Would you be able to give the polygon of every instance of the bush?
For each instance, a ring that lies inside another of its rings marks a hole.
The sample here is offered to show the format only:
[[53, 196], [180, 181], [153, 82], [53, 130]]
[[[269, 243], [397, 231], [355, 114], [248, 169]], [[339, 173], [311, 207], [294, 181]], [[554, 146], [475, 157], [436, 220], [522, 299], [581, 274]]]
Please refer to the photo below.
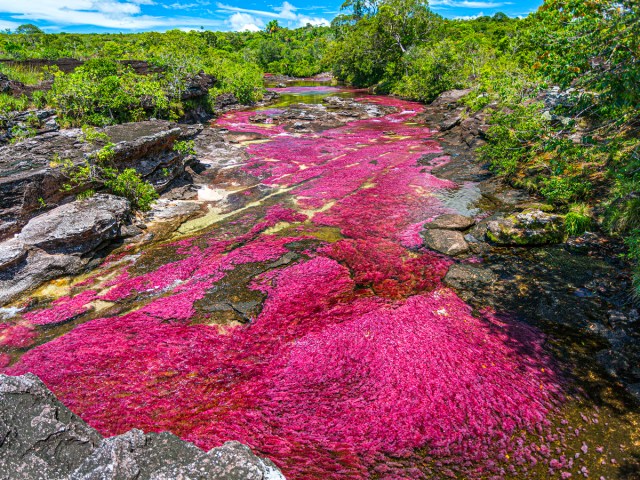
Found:
[[460, 46], [446, 40], [433, 46], [421, 46], [413, 49], [406, 54], [403, 60], [407, 73], [396, 83], [392, 93], [408, 98], [424, 102], [431, 102], [439, 95], [448, 90], [463, 87], [467, 81], [465, 69], [465, 60], [459, 53]]
[[56, 107], [64, 123], [74, 126], [85, 124], [100, 126], [141, 120], [152, 116], [170, 118], [170, 103], [160, 81], [151, 76], [138, 75], [110, 60], [99, 59], [89, 61], [68, 75], [58, 71], [54, 74], [55, 78], [50, 94], [51, 103]]
[[[115, 152], [113, 143], [107, 143], [104, 147], [94, 154], [93, 157], [76, 166], [71, 160], [61, 160], [63, 173], [68, 177], [69, 181], [63, 185], [63, 190], [70, 191], [81, 188], [81, 192], [76, 196], [80, 199], [92, 196], [98, 187], [103, 187], [112, 194], [126, 198], [130, 201], [133, 208], [142, 211], [148, 211], [153, 203], [158, 198], [158, 194], [151, 183], [145, 181], [135, 169], [129, 168], [119, 172], [112, 164]], [[57, 165], [60, 161], [58, 157], [53, 163]]]
[[211, 89], [209, 94], [212, 105], [215, 101], [215, 97], [225, 93], [233, 93], [239, 102], [243, 104], [252, 104], [262, 99], [264, 91], [263, 84], [263, 73], [257, 66], [250, 64], [240, 64], [224, 58], [217, 66], [207, 71], [218, 79], [218, 83], [215, 88]]
[[565, 217], [565, 226], [567, 233], [571, 236], [577, 236], [587, 231], [592, 227], [593, 223], [589, 206], [585, 204], [572, 204], [570, 207], [568, 212]]

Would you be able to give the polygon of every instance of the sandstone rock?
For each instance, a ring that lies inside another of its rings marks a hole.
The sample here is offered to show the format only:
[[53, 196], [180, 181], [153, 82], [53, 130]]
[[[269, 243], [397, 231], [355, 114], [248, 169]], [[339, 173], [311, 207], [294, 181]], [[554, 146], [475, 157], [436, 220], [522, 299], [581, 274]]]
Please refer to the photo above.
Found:
[[[42, 204], [53, 206], [65, 203], [79, 191], [65, 192], [61, 187], [68, 180], [52, 162], [56, 158], [69, 160], [76, 164], [85, 161], [86, 157], [102, 146], [81, 141], [81, 131], [77, 129], [42, 134], [18, 144], [0, 147], [0, 240], [20, 231], [30, 218], [42, 210]], [[114, 162], [119, 169], [134, 168], [159, 191], [163, 191], [178, 177], [184, 174], [185, 167], [190, 160], [173, 151], [173, 142], [191, 138], [202, 130], [203, 126], [178, 126], [172, 122], [156, 120], [112, 126], [104, 130], [116, 145]]]
[[494, 243], [501, 245], [543, 245], [563, 242], [566, 238], [566, 234], [564, 226], [564, 221], [563, 216], [546, 213], [539, 210], [526, 210], [522, 212], [502, 219], [492, 221], [488, 223], [487, 237]]
[[0, 375], [0, 480], [284, 480], [284, 476], [271, 461], [257, 457], [249, 448], [237, 442], [228, 442], [221, 446], [205, 452], [167, 432], [145, 434], [136, 428], [122, 435], [105, 439], [59, 402], [40, 380], [31, 373], [18, 377]]
[[437, 229], [454, 230], [465, 231], [475, 225], [475, 220], [472, 218], [467, 216], [456, 214], [445, 214], [437, 217], [432, 221], [424, 225], [425, 228], [430, 229]]
[[116, 238], [124, 221], [130, 212], [130, 204], [125, 198], [104, 194], [99, 194], [85, 200], [77, 201], [58, 207], [30, 220], [18, 236], [19, 240], [26, 245], [37, 247], [49, 253], [87, 253], [105, 242]]
[[452, 230], [430, 229], [422, 233], [425, 240], [425, 244], [431, 249], [447, 255], [456, 256], [468, 252], [469, 247], [461, 232]]
[[150, 480], [259, 480], [284, 480], [284, 477], [277, 467], [269, 460], [264, 460], [254, 455], [248, 447], [238, 442], [230, 441], [221, 446], [210, 450], [207, 454], [199, 456], [195, 461], [188, 465], [168, 467], [153, 474]]

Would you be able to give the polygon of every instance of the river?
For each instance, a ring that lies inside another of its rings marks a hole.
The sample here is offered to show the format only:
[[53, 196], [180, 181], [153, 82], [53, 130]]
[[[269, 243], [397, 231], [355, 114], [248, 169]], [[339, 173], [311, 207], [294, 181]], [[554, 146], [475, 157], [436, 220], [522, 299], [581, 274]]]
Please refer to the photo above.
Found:
[[[623, 478], [626, 458], [638, 453], [637, 416], [624, 409], [589, 402], [573, 384], [566, 365], [550, 351], [546, 333], [489, 308], [477, 312], [441, 281], [454, 260], [423, 248], [421, 225], [443, 213], [483, 214], [473, 203], [477, 197], [474, 182], [459, 185], [431, 174], [431, 169], [448, 161], [430, 129], [416, 121], [421, 104], [318, 84], [302, 84], [280, 89], [280, 102], [261, 111], [228, 113], [212, 125], [236, 134], [243, 155], [217, 171], [200, 199], [213, 202], [206, 216], [183, 224], [170, 238], [140, 246], [122, 246], [85, 276], [55, 281], [15, 304], [14, 348], [7, 349], [5, 373], [35, 372], [67, 406], [104, 435], [116, 435], [135, 427], [147, 431], [170, 431], [206, 450], [229, 440], [239, 440], [275, 461], [289, 479], [550, 478]], [[295, 134], [268, 119], [297, 101], [317, 105], [328, 95], [352, 98], [387, 109], [385, 115]], [[431, 159], [428, 165], [417, 161], [426, 156]], [[249, 120], [259, 113], [264, 121]]]

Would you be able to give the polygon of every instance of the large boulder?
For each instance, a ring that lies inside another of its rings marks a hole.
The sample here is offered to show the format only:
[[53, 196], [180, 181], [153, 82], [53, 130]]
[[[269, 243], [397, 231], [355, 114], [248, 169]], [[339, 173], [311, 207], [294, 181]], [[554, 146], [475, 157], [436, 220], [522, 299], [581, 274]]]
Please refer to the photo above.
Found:
[[246, 446], [232, 441], [206, 452], [169, 433], [147, 433], [134, 429], [122, 435], [105, 439], [57, 400], [41, 381], [31, 373], [18, 377], [0, 375], [0, 480], [284, 480], [284, 476], [272, 462], [257, 456]]
[[458, 214], [445, 214], [437, 217], [430, 222], [425, 224], [424, 227], [428, 229], [437, 229], [454, 230], [465, 231], [475, 225], [475, 220], [471, 217]]
[[434, 229], [423, 231], [423, 237], [428, 248], [447, 255], [454, 256], [463, 254], [469, 252], [469, 247], [462, 233], [454, 230]]
[[537, 209], [528, 209], [519, 213], [489, 222], [486, 235], [492, 242], [498, 245], [514, 245], [530, 246], [560, 243], [566, 240], [566, 233], [563, 216], [544, 212]]
[[37, 247], [49, 253], [87, 253], [100, 245], [117, 237], [124, 222], [129, 215], [131, 210], [130, 202], [124, 198], [106, 194], [98, 194], [87, 199], [73, 202], [57, 207], [29, 221], [18, 236], [19, 241], [31, 247]]

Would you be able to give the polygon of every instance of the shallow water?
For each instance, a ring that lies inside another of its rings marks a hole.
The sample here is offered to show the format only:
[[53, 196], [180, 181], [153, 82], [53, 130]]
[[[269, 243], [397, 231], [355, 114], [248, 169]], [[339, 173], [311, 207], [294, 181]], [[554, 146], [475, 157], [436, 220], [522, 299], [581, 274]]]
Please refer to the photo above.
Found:
[[[56, 281], [6, 310], [0, 337], [0, 360], [8, 374], [37, 373], [67, 406], [106, 436], [137, 428], [147, 431], [169, 430], [207, 450], [230, 439], [242, 441], [275, 461], [290, 479], [415, 478], [623, 478], [638, 450], [638, 416], [622, 404], [594, 405], [581, 391], [572, 377], [572, 367], [551, 353], [557, 339], [489, 308], [477, 313], [440, 282], [453, 260], [423, 249], [419, 231], [425, 222], [444, 212], [480, 213], [472, 203], [478, 198], [478, 185], [439, 179], [417, 160], [431, 154], [435, 166], [446, 160], [428, 128], [412, 122], [421, 105], [386, 97], [369, 97], [360, 93], [358, 99], [396, 107], [396, 113], [315, 133], [291, 134], [278, 125], [249, 123], [250, 112], [235, 112], [218, 119], [217, 125], [233, 131], [263, 133], [269, 141], [246, 145], [250, 160], [232, 167], [237, 183], [223, 196], [218, 182], [202, 192], [203, 200], [217, 201], [208, 215], [184, 225], [170, 242], [120, 249], [83, 277]], [[293, 86], [282, 93], [281, 104], [261, 112], [299, 102], [319, 102], [326, 94], [357, 95], [348, 90], [329, 90], [323, 85]], [[224, 204], [233, 196], [247, 196], [244, 202]]]

